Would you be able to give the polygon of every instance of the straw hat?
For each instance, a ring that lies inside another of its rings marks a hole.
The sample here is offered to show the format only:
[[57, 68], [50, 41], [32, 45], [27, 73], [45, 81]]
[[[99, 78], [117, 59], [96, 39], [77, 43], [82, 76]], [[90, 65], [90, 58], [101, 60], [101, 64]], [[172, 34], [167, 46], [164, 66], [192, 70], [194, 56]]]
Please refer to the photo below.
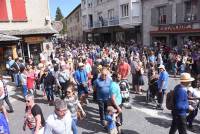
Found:
[[166, 70], [165, 69], [165, 66], [163, 65], [161, 65], [157, 68], [162, 69]]
[[81, 62], [78, 64], [80, 68], [81, 67], [85, 65]]
[[190, 82], [196, 80], [192, 77], [190, 77], [192, 76], [188, 73], [182, 73], [180, 77], [180, 82]]

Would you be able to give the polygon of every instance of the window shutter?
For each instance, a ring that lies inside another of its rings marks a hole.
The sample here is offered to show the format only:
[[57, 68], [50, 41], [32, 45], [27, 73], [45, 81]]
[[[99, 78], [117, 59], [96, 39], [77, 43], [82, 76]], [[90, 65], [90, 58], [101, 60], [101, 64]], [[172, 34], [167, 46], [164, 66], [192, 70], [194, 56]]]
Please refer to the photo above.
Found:
[[12, 10], [13, 21], [26, 21], [27, 19], [26, 13], [25, 0], [11, 0], [11, 4]]
[[200, 21], [200, 0], [198, 0], [197, 5], [197, 20]]
[[158, 25], [158, 9], [156, 8], [152, 8], [151, 11], [151, 25], [155, 26]]
[[177, 3], [176, 6], [176, 19], [177, 23], [183, 23], [184, 21], [184, 5], [182, 1], [181, 3]]
[[0, 0], [0, 21], [8, 21], [8, 15], [7, 11], [6, 0]]
[[166, 9], [167, 13], [167, 24], [172, 24], [172, 5], [167, 5]]

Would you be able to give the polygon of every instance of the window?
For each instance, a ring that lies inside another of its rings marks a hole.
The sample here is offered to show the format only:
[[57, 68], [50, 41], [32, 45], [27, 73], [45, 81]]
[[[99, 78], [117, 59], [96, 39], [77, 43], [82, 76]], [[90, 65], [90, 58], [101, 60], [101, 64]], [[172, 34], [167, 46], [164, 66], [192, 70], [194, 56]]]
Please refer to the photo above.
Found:
[[158, 19], [159, 23], [160, 24], [166, 24], [167, 22], [166, 8], [166, 6], [161, 6], [163, 7], [158, 7], [158, 13], [159, 19], [158, 17], [159, 21]]
[[102, 0], [97, 0], [97, 5], [101, 4], [102, 2]]
[[114, 18], [114, 9], [110, 9], [109, 11], [108, 9], [108, 19], [111, 20]]
[[129, 8], [128, 4], [124, 4], [122, 5], [121, 6], [121, 17], [125, 17], [129, 16]]
[[140, 15], [140, 2], [138, 0], [134, 0], [136, 1], [132, 2], [132, 16], [135, 17], [139, 17]]
[[190, 1], [186, 1], [184, 2], [185, 12], [185, 17], [184, 18], [185, 22], [195, 21], [197, 18], [197, 7], [198, 3], [197, 5], [197, 0], [192, 0]]
[[86, 3], [86, 0], [82, 0], [83, 5], [87, 4]]
[[25, 4], [25, 0], [12, 0], [10, 1], [11, 3], [12, 11], [13, 21], [26, 21], [27, 20], [26, 11]]
[[1, 9], [0, 14], [0, 21], [8, 21], [8, 15], [7, 11], [6, 0], [0, 0], [0, 11]]
[[75, 17], [78, 23], [79, 21], [79, 13], [78, 11], [75, 15]]
[[87, 24], [87, 16], [85, 14], [83, 17], [83, 23], [82, 21], [83, 26], [86, 26]]

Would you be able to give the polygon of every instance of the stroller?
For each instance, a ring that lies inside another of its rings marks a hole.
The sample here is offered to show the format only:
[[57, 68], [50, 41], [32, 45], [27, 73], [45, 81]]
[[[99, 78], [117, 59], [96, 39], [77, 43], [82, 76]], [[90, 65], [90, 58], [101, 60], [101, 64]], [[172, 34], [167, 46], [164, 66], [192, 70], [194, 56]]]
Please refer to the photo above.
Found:
[[[191, 87], [189, 87], [187, 92], [188, 94], [189, 101], [189, 105], [193, 107], [195, 109], [192, 111], [190, 111], [186, 118], [188, 127], [191, 128], [192, 128], [193, 124], [192, 126], [194, 120], [198, 113], [198, 111], [200, 104], [200, 92], [197, 90]], [[192, 99], [192, 100], [189, 98], [195, 98], [197, 99]]]
[[121, 93], [122, 97], [122, 103], [125, 108], [131, 108], [131, 106], [129, 102], [130, 98], [130, 90], [129, 92], [130, 88], [128, 82], [128, 80], [121, 80], [119, 84], [120, 86]]
[[155, 98], [158, 88], [157, 82], [158, 78], [154, 78], [152, 79], [151, 79], [149, 83], [149, 87], [146, 94], [146, 102], [148, 103], [156, 100], [155, 99]]

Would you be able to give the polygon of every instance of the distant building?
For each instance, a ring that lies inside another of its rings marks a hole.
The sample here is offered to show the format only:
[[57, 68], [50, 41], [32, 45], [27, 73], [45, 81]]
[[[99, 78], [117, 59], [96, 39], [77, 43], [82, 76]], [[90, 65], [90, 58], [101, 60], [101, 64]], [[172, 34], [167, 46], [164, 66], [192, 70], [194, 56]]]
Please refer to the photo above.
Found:
[[143, 44], [148, 45], [152, 44], [155, 42], [160, 42], [171, 46], [172, 47], [176, 47], [183, 45], [185, 41], [191, 40], [196, 41], [200, 41], [200, 0], [143, 0]]
[[77, 40], [82, 41], [83, 39], [82, 23], [81, 16], [81, 4], [80, 4], [65, 18], [67, 26], [67, 37], [73, 40]]
[[133, 39], [137, 42], [141, 42], [141, 35], [142, 13], [142, 9], [141, 0], [82, 0], [81, 2], [82, 18], [82, 23], [84, 35], [85, 40], [104, 41], [124, 41]]
[[0, 62], [4, 61], [5, 62], [7, 58], [10, 54], [14, 58], [15, 58], [19, 56], [25, 57], [27, 59], [31, 57], [37, 62], [39, 61], [39, 54], [43, 49], [43, 43], [48, 41], [48, 40], [56, 31], [51, 28], [50, 15], [49, 8], [49, 4], [48, 0], [1, 0], [0, 3], [0, 34], [9, 35], [8, 37], [14, 36], [20, 38], [20, 42], [16, 42], [16, 40], [6, 41], [1, 40], [0, 43], [0, 52], [3, 51], [4, 53], [3, 58], [1, 54]]

